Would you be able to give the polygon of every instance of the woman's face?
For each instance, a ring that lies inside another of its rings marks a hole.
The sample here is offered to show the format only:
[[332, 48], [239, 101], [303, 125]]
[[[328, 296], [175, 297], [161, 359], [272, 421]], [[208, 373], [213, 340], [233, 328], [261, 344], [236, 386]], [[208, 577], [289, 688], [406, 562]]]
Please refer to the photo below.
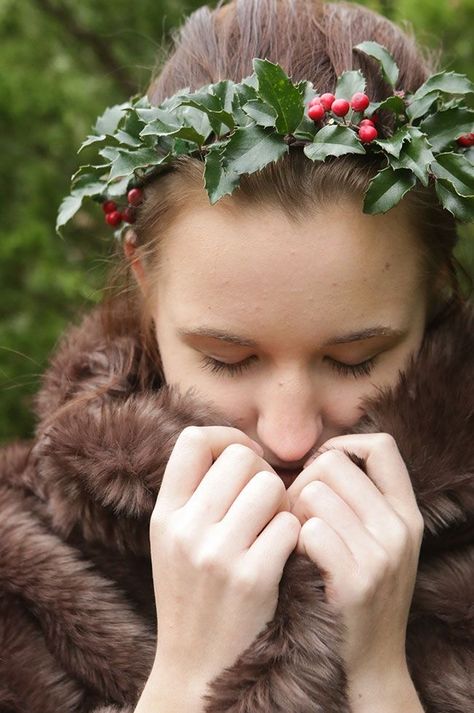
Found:
[[196, 199], [174, 224], [161, 248], [162, 270], [152, 301], [156, 332], [166, 383], [176, 385], [182, 394], [192, 387], [196, 396], [211, 402], [235, 425], [263, 446], [265, 459], [279, 472], [301, 468], [314, 449], [352, 426], [362, 416], [361, 400], [375, 393], [378, 388], [395, 383], [408, 358], [421, 347], [427, 313], [427, 300], [421, 277], [419, 245], [403, 201], [385, 215], [370, 216], [362, 213], [359, 203], [343, 201], [313, 213], [296, 226], [280, 210], [268, 207], [237, 212], [210, 205], [205, 192], [202, 201]]

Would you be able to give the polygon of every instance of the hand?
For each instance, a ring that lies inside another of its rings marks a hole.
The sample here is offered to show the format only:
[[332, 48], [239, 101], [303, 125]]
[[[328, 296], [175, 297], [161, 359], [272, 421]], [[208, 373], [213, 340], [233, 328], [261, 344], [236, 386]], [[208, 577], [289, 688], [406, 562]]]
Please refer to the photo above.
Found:
[[[385, 433], [343, 436], [330, 439], [323, 445], [324, 452], [304, 469], [287, 491], [290, 499], [291, 512], [297, 516], [302, 525], [296, 551], [305, 554], [320, 568], [324, 581], [327, 601], [341, 614], [346, 627], [343, 654], [347, 674], [351, 681], [373, 680], [376, 676], [381, 684], [390, 675], [404, 675], [406, 668], [405, 639], [409, 609], [413, 594], [423, 530], [423, 520], [417, 505], [407, 470], [393, 438]], [[367, 474], [354, 464], [343, 450], [354, 454], [365, 461]]]
[[158, 621], [158, 643], [154, 671], [165, 671], [177, 681], [208, 681], [234, 662], [273, 617], [277, 606], [280, 581], [286, 561], [296, 546], [300, 527], [298, 519], [289, 512], [289, 501], [283, 482], [261, 455], [261, 447], [237, 429], [218, 426], [185, 428], [178, 438], [167, 465], [150, 524], [151, 553]]

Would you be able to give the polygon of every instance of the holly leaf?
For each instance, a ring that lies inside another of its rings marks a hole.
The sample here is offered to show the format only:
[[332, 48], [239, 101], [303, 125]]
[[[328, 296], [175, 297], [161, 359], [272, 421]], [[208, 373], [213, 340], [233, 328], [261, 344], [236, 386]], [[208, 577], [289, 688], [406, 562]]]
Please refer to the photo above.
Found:
[[474, 85], [465, 75], [453, 72], [440, 72], [429, 77], [416, 91], [411, 97], [412, 101], [416, 101], [433, 91], [437, 91], [449, 94], [460, 94], [464, 95], [470, 93], [474, 93]]
[[277, 113], [273, 107], [259, 99], [255, 99], [247, 102], [243, 105], [243, 109], [259, 126], [268, 127], [276, 127]]
[[398, 158], [403, 145], [406, 142], [411, 141], [412, 136], [406, 126], [402, 126], [390, 137], [386, 139], [376, 139], [372, 142], [377, 145], [393, 157]]
[[411, 98], [406, 108], [406, 112], [409, 119], [413, 121], [425, 115], [431, 107], [438, 99], [440, 95], [440, 91], [434, 91], [423, 95], [417, 99]]
[[276, 127], [279, 134], [292, 133], [299, 124], [304, 112], [303, 100], [305, 89], [304, 82], [294, 85], [281, 67], [265, 59], [253, 58], [253, 67], [258, 79], [258, 95], [277, 112]]
[[234, 132], [222, 151], [223, 164], [228, 172], [241, 174], [254, 172], [260, 170], [269, 163], [277, 161], [289, 150], [288, 146], [276, 132], [269, 133], [266, 129], [257, 125], [239, 128]]
[[389, 162], [393, 169], [398, 169], [402, 168], [411, 170], [425, 187], [429, 184], [429, 175], [428, 170], [434, 158], [433, 153], [425, 135], [421, 131], [415, 127], [407, 127], [411, 137], [411, 141], [404, 144], [398, 158], [389, 157]]
[[473, 167], [464, 155], [451, 152], [437, 154], [435, 161], [431, 164], [431, 170], [437, 178], [445, 179], [449, 181], [458, 195], [466, 198], [474, 196], [474, 176]]
[[55, 229], [58, 235], [62, 236], [60, 230], [78, 211], [81, 207], [84, 198], [100, 195], [105, 191], [105, 183], [102, 181], [97, 181], [95, 174], [83, 174], [78, 179], [76, 183], [76, 187], [72, 190], [70, 195], [64, 198], [61, 203], [58, 212]]
[[377, 174], [370, 182], [364, 198], [363, 212], [370, 214], [385, 213], [397, 204], [403, 197], [416, 183], [416, 178], [412, 171], [402, 168], [395, 171], [390, 165]]
[[312, 160], [323, 161], [329, 156], [339, 156], [350, 153], [355, 154], [365, 154], [366, 152], [358, 137], [350, 128], [336, 124], [332, 125], [326, 125], [317, 132], [312, 143], [305, 146], [303, 150], [306, 156]]
[[365, 41], [355, 46], [353, 49], [361, 51], [379, 61], [381, 68], [382, 74], [386, 82], [395, 87], [398, 79], [399, 69], [392, 56], [384, 46], [374, 41]]
[[462, 134], [471, 131], [474, 121], [474, 111], [466, 108], [456, 107], [444, 111], [440, 111], [427, 117], [420, 125], [421, 130], [426, 134], [433, 149], [437, 152], [443, 151], [447, 148]]
[[351, 71], [346, 71], [341, 74], [338, 79], [335, 91], [336, 100], [341, 98], [350, 101], [354, 93], [359, 92], [365, 92], [366, 84], [366, 79], [360, 70], [349, 70]]
[[401, 96], [393, 95], [379, 102], [374, 102], [370, 104], [366, 112], [368, 117], [372, 116], [376, 111], [381, 110], [388, 110], [393, 112], [397, 114], [404, 114], [406, 109], [406, 105], [404, 100]]
[[154, 164], [159, 164], [163, 162], [164, 157], [160, 157], [155, 149], [145, 148], [134, 151], [125, 149], [118, 149], [118, 154], [111, 164], [108, 184], [115, 179], [128, 176], [131, 177], [136, 169], [147, 167]]
[[92, 131], [98, 135], [113, 135], [117, 128], [119, 123], [123, 116], [126, 109], [131, 107], [130, 102], [124, 102], [124, 103], [107, 108], [100, 117], [99, 116]]
[[438, 178], [435, 183], [435, 189], [439, 199], [445, 209], [449, 211], [455, 218], [462, 222], [469, 222], [474, 220], [474, 196], [465, 197], [458, 195], [454, 186], [450, 181], [444, 178]]
[[222, 158], [220, 153], [221, 147], [211, 148], [205, 157], [204, 181], [211, 205], [215, 203], [222, 197], [233, 192], [240, 182], [240, 174], [234, 170], [223, 167]]

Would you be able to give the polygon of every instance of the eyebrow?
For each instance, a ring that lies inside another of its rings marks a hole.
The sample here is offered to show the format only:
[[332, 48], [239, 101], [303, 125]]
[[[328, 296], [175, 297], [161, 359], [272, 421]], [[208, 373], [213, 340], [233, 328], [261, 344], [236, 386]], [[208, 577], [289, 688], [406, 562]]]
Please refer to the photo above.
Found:
[[[224, 342], [246, 347], [258, 348], [257, 341], [231, 333], [226, 330], [221, 330], [209, 327], [203, 326], [189, 329], [182, 328], [178, 329], [178, 335], [184, 337], [195, 336], [211, 338], [217, 339]], [[326, 342], [321, 346], [325, 347], [337, 344], [359, 341], [379, 336], [397, 337], [397, 339], [406, 333], [402, 330], [394, 329], [387, 326], [376, 326], [336, 336]]]

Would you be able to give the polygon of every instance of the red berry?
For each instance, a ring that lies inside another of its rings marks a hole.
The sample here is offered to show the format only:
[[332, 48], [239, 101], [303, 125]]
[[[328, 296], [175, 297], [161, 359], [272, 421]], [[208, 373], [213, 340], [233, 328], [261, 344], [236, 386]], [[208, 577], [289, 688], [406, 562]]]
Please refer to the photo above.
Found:
[[324, 106], [320, 103], [314, 103], [308, 110], [308, 116], [313, 120], [318, 121], [322, 119], [325, 114]]
[[359, 127], [359, 137], [361, 141], [365, 143], [370, 142], [376, 138], [377, 138], [378, 134], [377, 130], [372, 126], [367, 125]]
[[359, 124], [359, 127], [366, 126], [375, 126], [374, 122], [370, 119], [366, 118], [367, 119], [363, 119]]
[[105, 218], [106, 222], [111, 226], [115, 226], [119, 225], [122, 221], [122, 214], [118, 211], [111, 211], [113, 212], [106, 213]]
[[465, 134], [458, 137], [457, 142], [460, 146], [467, 147], [469, 147], [474, 145], [474, 133], [470, 132], [472, 133]]
[[329, 111], [331, 109], [332, 105], [335, 100], [335, 96], [333, 94], [329, 93], [324, 93], [320, 98], [321, 102], [325, 109]]
[[309, 103], [308, 106], [309, 107], [313, 106], [315, 104], [320, 104], [321, 102], [321, 100], [319, 96], [315, 96]]
[[117, 210], [117, 205], [114, 201], [110, 200], [107, 200], [102, 204], [102, 208], [104, 212], [105, 213], [109, 213]]
[[123, 220], [129, 223], [134, 223], [136, 218], [136, 209], [132, 206], [128, 206], [123, 210], [121, 214]]
[[337, 116], [343, 117], [348, 113], [350, 106], [349, 102], [344, 99], [336, 99], [332, 104], [331, 109], [333, 113]]
[[141, 189], [137, 188], [132, 188], [132, 189], [128, 191], [127, 198], [129, 204], [133, 205], [137, 205], [142, 201], [143, 193]]
[[351, 99], [351, 108], [355, 111], [364, 111], [369, 105], [370, 101], [367, 95], [361, 92], [356, 92]]

